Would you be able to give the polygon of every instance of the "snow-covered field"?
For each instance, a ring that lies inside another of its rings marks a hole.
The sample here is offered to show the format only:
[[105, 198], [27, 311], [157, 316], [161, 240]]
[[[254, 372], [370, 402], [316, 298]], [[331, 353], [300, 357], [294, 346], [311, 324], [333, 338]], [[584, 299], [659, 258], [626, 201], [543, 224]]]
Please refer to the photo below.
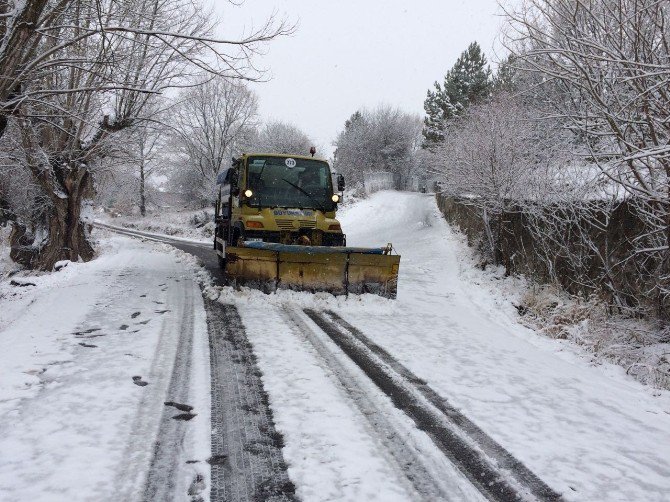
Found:
[[[192, 384], [188, 402], [197, 416], [184, 423], [186, 438], [182, 448], [174, 451], [182, 468], [173, 481], [184, 494], [197, 473], [208, 479], [209, 436], [208, 345], [202, 298], [189, 268], [171, 250], [161, 251], [128, 238], [115, 237], [102, 239], [102, 256], [87, 264], [71, 263], [59, 273], [14, 276], [15, 281], [35, 286], [12, 286], [8, 280], [0, 282], [0, 450], [0, 500], [60, 501], [65, 500], [140, 500], [154, 451], [154, 442], [163, 413], [177, 415], [180, 411], [165, 406], [177, 343], [182, 332], [191, 329], [194, 338]], [[187, 465], [185, 460], [199, 460]]]
[[224, 288], [220, 300], [237, 304], [259, 359], [279, 430], [285, 435], [290, 474], [303, 500], [409, 500], [416, 495], [393, 475], [393, 463], [370, 434], [368, 422], [314, 346], [290, 328], [285, 312], [304, 306], [333, 309], [391, 353], [569, 500], [666, 500], [670, 488], [670, 393], [646, 388], [625, 375], [623, 369], [610, 365], [594, 366], [569, 342], [544, 339], [520, 324], [513, 304], [523, 292], [513, 280], [498, 280], [496, 275], [476, 269], [469, 248], [441, 217], [431, 195], [382, 192], [343, 210], [340, 216], [351, 246], [379, 245], [391, 241], [402, 257], [397, 301], [368, 296], [344, 298], [287, 292], [267, 296], [254, 291], [235, 292]]
[[[517, 281], [475, 268], [475, 261], [460, 235], [452, 231], [439, 214], [432, 196], [413, 193], [381, 192], [342, 209], [339, 215], [351, 246], [381, 245], [391, 241], [402, 257], [397, 301], [369, 295], [337, 297], [285, 291], [269, 296], [257, 291], [206, 286], [207, 294], [237, 306], [256, 354], [278, 431], [283, 433], [289, 473], [301, 500], [437, 500], [435, 494], [420, 493], [403, 475], [402, 457], [393, 453], [394, 446], [417, 452], [426, 472], [434, 474], [453, 500], [477, 500], [480, 496], [405, 414], [399, 411], [316, 326], [301, 309], [332, 309], [392, 354], [568, 500], [662, 501], [670, 490], [670, 393], [641, 386], [616, 365], [593, 365], [580, 348], [565, 340], [550, 340], [521, 325], [515, 306], [524, 290]], [[185, 464], [178, 483], [186, 487], [196, 473], [208, 476], [209, 414], [207, 341], [202, 300], [193, 279], [192, 260], [160, 244], [142, 243], [123, 237], [103, 238], [101, 256], [89, 264], [71, 264], [56, 274], [14, 277], [35, 286], [11, 286], [8, 279], [0, 282], [0, 494], [0, 500], [139, 500], [161, 415], [174, 411], [163, 406], [178, 336], [186, 319], [194, 334], [192, 389], [188, 399], [198, 416], [184, 424], [189, 434], [179, 458], [200, 462]]]

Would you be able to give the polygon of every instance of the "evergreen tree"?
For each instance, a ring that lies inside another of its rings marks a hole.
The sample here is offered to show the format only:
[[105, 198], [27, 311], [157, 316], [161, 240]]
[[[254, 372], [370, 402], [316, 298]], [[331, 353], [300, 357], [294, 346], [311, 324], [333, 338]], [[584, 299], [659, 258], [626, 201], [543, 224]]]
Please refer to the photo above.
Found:
[[460, 56], [454, 65], [447, 73], [442, 84], [435, 82], [433, 90], [428, 90], [424, 106], [426, 113], [423, 132], [424, 138], [424, 146], [430, 147], [444, 140], [444, 133], [447, 121], [460, 116], [468, 106], [482, 101], [489, 97], [491, 90], [491, 71], [488, 66], [486, 58], [477, 42], [472, 42]]
[[510, 92], [515, 90], [517, 77], [517, 69], [514, 65], [514, 55], [509, 55], [508, 57], [501, 61], [495, 74], [492, 81], [492, 91], [495, 93], [503, 91], [507, 91]]

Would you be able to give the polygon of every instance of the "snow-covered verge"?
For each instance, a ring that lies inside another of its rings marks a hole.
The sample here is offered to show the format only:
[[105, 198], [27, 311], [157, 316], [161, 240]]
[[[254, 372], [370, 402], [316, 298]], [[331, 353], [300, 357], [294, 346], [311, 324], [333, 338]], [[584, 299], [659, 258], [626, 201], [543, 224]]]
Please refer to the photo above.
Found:
[[[178, 410], [166, 406], [177, 344], [186, 322], [193, 331], [193, 357], [188, 404], [194, 407], [195, 418], [184, 422], [186, 441], [173, 452], [180, 466], [173, 482], [184, 495], [198, 473], [208, 487], [210, 440], [207, 332], [200, 290], [192, 279], [191, 268], [172, 252], [123, 237], [102, 238], [98, 243], [99, 257], [88, 263], [70, 263], [58, 273], [31, 274], [22, 271], [11, 278], [24, 286], [12, 285], [8, 278], [0, 281], [0, 500], [140, 500], [153, 457], [161, 417], [180, 414]], [[208, 489], [199, 494], [208, 499]]]
[[342, 209], [339, 215], [351, 246], [377, 246], [390, 241], [402, 256], [397, 301], [368, 295], [344, 297], [283, 291], [270, 296], [257, 291], [207, 288], [211, 295], [238, 306], [255, 349], [277, 425], [287, 442], [284, 453], [299, 496], [304, 500], [319, 500], [330, 497], [340, 500], [362, 500], [376, 495], [387, 500], [411, 500], [381, 448], [367, 430], [365, 417], [356, 410], [318, 354], [287, 322], [285, 311], [298, 308], [332, 309], [386, 349], [568, 500], [666, 500], [670, 485], [670, 393], [643, 386], [614, 364], [594, 364], [588, 353], [568, 339], [549, 339], [523, 325], [517, 309], [528, 287], [521, 279], [505, 278], [500, 269], [481, 270], [461, 235], [450, 228], [439, 213], [433, 196], [413, 193], [381, 192]]
[[670, 332], [656, 321], [627, 317], [617, 314], [595, 296], [586, 300], [571, 296], [550, 285], [532, 285], [525, 286], [519, 298], [518, 308], [522, 316], [521, 321], [538, 332], [551, 338], [568, 340], [582, 349], [582, 354], [594, 364], [609, 362], [619, 365], [629, 374], [641, 382], [654, 388], [670, 390]]
[[108, 224], [147, 232], [196, 240], [212, 240], [214, 230], [213, 209], [202, 209], [204, 210], [160, 211], [153, 212], [144, 217], [119, 215], [115, 217], [105, 213], [96, 215], [97, 219]]
[[[486, 274], [492, 277], [498, 289], [504, 286], [514, 298], [522, 322], [538, 332], [552, 338], [567, 339], [580, 347], [588, 358], [595, 364], [606, 361], [620, 365], [633, 377], [650, 386], [670, 390], [670, 333], [662, 320], [653, 316], [634, 316], [630, 308], [621, 310], [606, 302], [601, 294], [594, 292], [587, 298], [570, 293], [566, 281], [561, 284], [542, 284], [533, 279], [534, 274], [544, 277], [541, 267], [524, 249], [541, 248], [541, 245], [528, 247], [522, 243], [535, 238], [529, 233], [504, 241], [504, 261], [527, 263], [528, 275], [505, 277], [505, 268], [489, 266], [490, 256], [478, 246], [472, 256], [478, 267], [485, 268]], [[452, 198], [438, 195], [438, 202], [448, 221], [463, 226], [464, 234], [463, 242], [477, 243], [481, 229], [481, 217]], [[593, 269], [583, 268], [582, 280], [593, 287], [596, 283], [597, 265]], [[564, 271], [565, 278], [571, 276], [573, 286], [581, 281]], [[517, 227], [510, 224], [509, 231]], [[510, 212], [510, 218], [518, 217]]]

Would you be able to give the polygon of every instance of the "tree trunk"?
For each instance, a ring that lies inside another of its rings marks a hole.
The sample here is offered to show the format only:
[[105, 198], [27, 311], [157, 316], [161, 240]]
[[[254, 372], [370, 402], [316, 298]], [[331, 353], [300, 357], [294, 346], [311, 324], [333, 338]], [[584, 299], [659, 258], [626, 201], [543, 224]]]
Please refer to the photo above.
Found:
[[140, 163], [140, 211], [142, 217], [146, 216], [146, 206], [145, 183], [145, 179], [144, 162], [143, 159]]
[[[5, 20], [5, 31], [3, 35], [3, 42], [0, 48], [0, 74], [4, 76], [0, 81], [0, 103], [5, 103], [11, 98], [21, 94], [22, 81], [14, 79], [18, 70], [31, 59], [36, 45], [35, 40], [42, 37], [35, 28], [43, 12], [49, 3], [48, 0], [27, 0], [18, 4], [11, 17]], [[0, 139], [4, 134], [8, 125], [8, 117], [13, 114], [19, 102], [0, 108]], [[8, 15], [6, 4], [1, 10], [3, 15]]]
[[89, 261], [94, 257], [94, 250], [88, 239], [88, 233], [85, 225], [81, 218], [81, 206], [83, 198], [91, 192], [91, 175], [85, 167], [72, 168], [63, 182], [67, 192], [60, 196], [52, 199], [52, 207], [47, 216], [45, 238], [38, 243], [33, 236], [29, 241], [26, 229], [17, 223], [14, 227], [10, 240], [12, 248], [9, 256], [16, 262], [31, 269], [52, 270], [56, 262], [63, 260], [78, 261], [78, 260]]

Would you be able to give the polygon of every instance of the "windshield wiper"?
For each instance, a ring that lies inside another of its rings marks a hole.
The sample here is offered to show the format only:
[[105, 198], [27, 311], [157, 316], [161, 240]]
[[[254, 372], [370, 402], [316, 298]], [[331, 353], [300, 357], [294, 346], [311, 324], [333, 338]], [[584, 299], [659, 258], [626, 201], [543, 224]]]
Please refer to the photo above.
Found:
[[283, 181], [295, 188], [304, 194], [316, 205], [318, 209], [325, 213], [326, 211], [325, 207], [320, 204], [319, 203], [314, 197], [297, 185], [296, 185], [289, 181], [281, 177], [282, 181]]

